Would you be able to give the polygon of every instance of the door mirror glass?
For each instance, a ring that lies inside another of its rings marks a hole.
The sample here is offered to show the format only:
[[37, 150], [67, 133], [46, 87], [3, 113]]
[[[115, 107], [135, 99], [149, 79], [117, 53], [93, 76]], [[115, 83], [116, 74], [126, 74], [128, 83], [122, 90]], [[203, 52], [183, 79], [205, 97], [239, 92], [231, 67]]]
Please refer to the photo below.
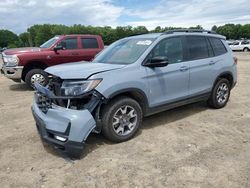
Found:
[[154, 57], [148, 60], [148, 61], [145, 65], [145, 66], [152, 67], [163, 67], [168, 65], [168, 58], [164, 56], [157, 56], [155, 57]]

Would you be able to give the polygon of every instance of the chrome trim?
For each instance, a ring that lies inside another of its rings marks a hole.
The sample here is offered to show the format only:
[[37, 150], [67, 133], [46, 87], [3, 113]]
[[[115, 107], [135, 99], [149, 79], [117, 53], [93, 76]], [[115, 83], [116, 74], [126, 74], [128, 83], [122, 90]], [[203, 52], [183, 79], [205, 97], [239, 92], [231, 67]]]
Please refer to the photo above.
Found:
[[25, 67], [22, 66], [8, 67], [5, 65], [4, 64], [1, 70], [5, 76], [6, 77], [10, 79], [17, 80], [21, 80], [23, 68]]

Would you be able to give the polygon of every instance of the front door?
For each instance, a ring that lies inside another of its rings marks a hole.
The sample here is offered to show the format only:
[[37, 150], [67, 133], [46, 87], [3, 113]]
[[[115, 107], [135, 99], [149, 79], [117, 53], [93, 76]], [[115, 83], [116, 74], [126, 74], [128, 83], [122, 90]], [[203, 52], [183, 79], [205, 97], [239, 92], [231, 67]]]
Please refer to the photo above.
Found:
[[53, 63], [56, 64], [66, 63], [73, 62], [81, 61], [82, 59], [80, 51], [82, 51], [81, 50], [78, 44], [78, 38], [76, 37], [68, 37], [70, 38], [66, 38], [61, 41], [60, 42], [57, 46], [61, 46], [65, 49], [61, 50], [56, 51], [58, 52], [54, 52], [53, 59]]
[[150, 61], [150, 58], [159, 56], [162, 57], [162, 56], [167, 57], [169, 64], [164, 67], [154, 67], [156, 68], [145, 67], [147, 74], [146, 78], [148, 82], [149, 88], [149, 97], [150, 95], [149, 106], [151, 107], [155, 107], [178, 101], [187, 98], [189, 94], [189, 63], [184, 61], [184, 56], [183, 37], [174, 37], [170, 38], [164, 39], [157, 44], [148, 57], [147, 61]]

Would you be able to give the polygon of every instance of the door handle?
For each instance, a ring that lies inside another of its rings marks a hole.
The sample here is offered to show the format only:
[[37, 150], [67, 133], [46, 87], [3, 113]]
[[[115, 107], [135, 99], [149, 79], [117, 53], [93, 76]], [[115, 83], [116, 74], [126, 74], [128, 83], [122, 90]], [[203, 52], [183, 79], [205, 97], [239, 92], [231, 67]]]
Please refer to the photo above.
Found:
[[213, 65], [217, 62], [214, 61], [211, 61], [210, 60], [209, 65]]
[[180, 71], [187, 71], [189, 68], [186, 66], [182, 66], [181, 68], [180, 66]]

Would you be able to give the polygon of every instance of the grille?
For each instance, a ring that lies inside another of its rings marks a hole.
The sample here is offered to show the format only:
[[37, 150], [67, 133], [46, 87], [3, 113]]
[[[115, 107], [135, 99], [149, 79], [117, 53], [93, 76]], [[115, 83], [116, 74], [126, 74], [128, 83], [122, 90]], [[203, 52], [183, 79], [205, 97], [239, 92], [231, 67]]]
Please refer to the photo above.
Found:
[[50, 99], [42, 94], [38, 92], [36, 94], [36, 102], [39, 108], [43, 113], [47, 113], [48, 109], [50, 109], [52, 107], [52, 103]]

